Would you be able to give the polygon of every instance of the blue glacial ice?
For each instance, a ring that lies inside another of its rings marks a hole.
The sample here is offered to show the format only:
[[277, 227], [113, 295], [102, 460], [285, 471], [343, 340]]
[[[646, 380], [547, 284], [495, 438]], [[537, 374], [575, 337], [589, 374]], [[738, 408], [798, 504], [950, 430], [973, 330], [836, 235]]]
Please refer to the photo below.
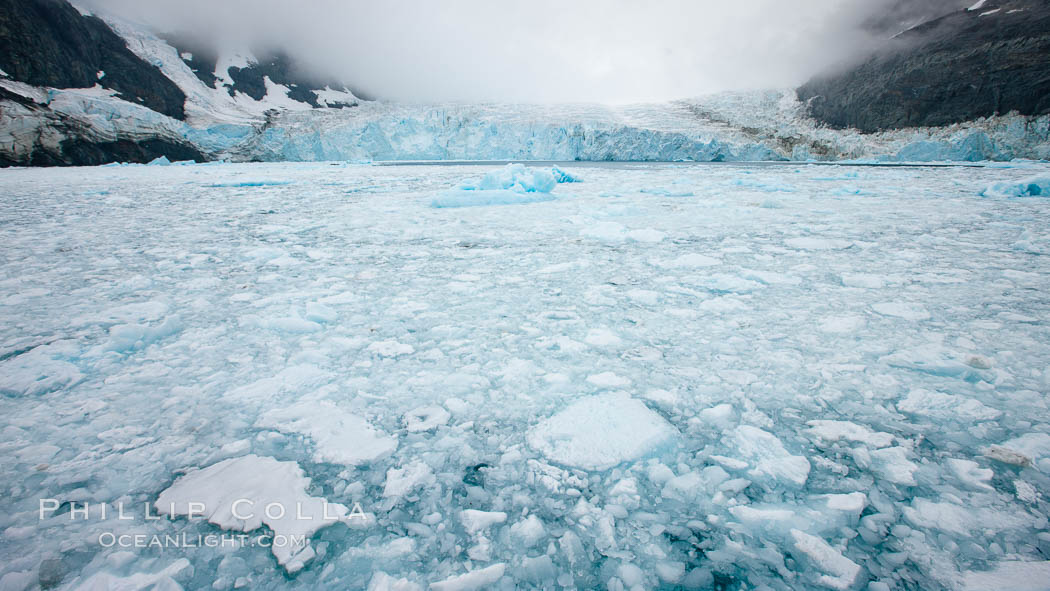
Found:
[[[163, 54], [164, 70], [187, 90], [187, 122], [177, 121], [98, 89], [53, 89], [40, 96], [40, 90], [0, 79], [6, 90], [46, 104], [64, 120], [89, 131], [88, 136], [99, 141], [157, 137], [189, 143], [214, 159], [236, 161], [522, 160], [592, 161], [827, 161], [894, 162], [1050, 160], [1050, 116], [1027, 118], [1009, 114], [942, 128], [903, 129], [870, 134], [825, 128], [809, 118], [792, 90], [709, 95], [675, 102], [634, 105], [477, 105], [461, 104], [405, 105], [368, 101], [347, 109], [311, 109], [281, 94], [259, 101], [204, 86], [167, 44], [137, 38], [135, 47], [148, 55]], [[0, 143], [12, 157], [21, 158], [38, 144], [58, 142], [59, 136], [38, 112], [11, 101], [5, 101], [5, 124]]]
[[1009, 181], [1004, 181], [996, 182], [991, 184], [980, 193], [984, 196], [1015, 197], [1050, 197], [1050, 176], [1043, 175]]
[[[837, 166], [557, 165], [582, 183], [561, 184], [550, 166], [389, 166], [283, 163], [8, 170], [1, 176], [0, 257], [0, 429], [0, 589], [239, 589], [849, 589], [1016, 590], [1046, 582], [1050, 477], [1050, 303], [1050, 212], [1045, 199], [1014, 196], [1050, 171], [1045, 164], [914, 169]], [[207, 535], [284, 536], [289, 545], [106, 546], [109, 535], [196, 540]], [[560, 196], [521, 206], [431, 208], [433, 196], [446, 191]], [[290, 514], [264, 513], [275, 502]]]
[[431, 207], [439, 208], [520, 204], [547, 201], [556, 199], [552, 192], [559, 182], [576, 182], [574, 178], [555, 167], [551, 170], [534, 168], [528, 168], [521, 164], [508, 164], [507, 166], [487, 174], [478, 182], [464, 182], [454, 189], [442, 191], [431, 200]]

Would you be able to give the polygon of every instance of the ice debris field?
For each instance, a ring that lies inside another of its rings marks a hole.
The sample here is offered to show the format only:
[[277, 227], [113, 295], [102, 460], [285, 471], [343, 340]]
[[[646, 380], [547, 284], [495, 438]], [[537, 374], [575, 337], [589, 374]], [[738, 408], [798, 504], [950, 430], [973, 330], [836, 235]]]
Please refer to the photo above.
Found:
[[[1030, 163], [973, 167], [897, 168], [813, 165], [391, 166], [303, 163], [190, 165], [6, 170], [0, 175], [0, 416], [0, 589], [556, 589], [1044, 589], [1050, 587], [1050, 409], [1050, 165]], [[271, 544], [196, 544], [196, 540], [233, 535], [270, 536]]]

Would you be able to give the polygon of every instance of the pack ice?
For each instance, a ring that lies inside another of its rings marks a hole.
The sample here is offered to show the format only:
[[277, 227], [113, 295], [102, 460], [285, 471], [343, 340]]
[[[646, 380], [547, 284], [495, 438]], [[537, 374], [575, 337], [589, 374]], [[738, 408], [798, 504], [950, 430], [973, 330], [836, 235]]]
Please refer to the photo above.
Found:
[[924, 168], [785, 165], [592, 163], [431, 166], [388, 166], [323, 162], [4, 170], [0, 177], [0, 415], [0, 589], [537, 589], [1008, 590], [1048, 588], [1050, 467], [1049, 201], [1031, 188], [1050, 172], [1046, 163]]

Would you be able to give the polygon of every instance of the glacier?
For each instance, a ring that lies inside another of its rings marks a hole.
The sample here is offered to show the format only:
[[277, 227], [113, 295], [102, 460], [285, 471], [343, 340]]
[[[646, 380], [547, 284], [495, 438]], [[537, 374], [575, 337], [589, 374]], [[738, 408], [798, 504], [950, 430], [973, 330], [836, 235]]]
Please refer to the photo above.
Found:
[[[1048, 196], [1027, 189], [1050, 173], [1044, 162], [911, 167], [800, 163], [359, 164], [331, 161], [7, 169], [1, 173], [0, 410], [4, 417], [0, 454], [0, 589], [238, 589], [884, 589], [978, 590], [1046, 588], [1050, 475], [1050, 330]], [[471, 207], [433, 208], [434, 198], [450, 191], [550, 196], [518, 205], [483, 199]], [[243, 498], [257, 511], [241, 520], [233, 503]], [[280, 536], [296, 537], [289, 546], [266, 545]], [[258, 513], [271, 505], [290, 513]]]
[[[242, 161], [529, 160], [580, 161], [760, 161], [967, 162], [1050, 159], [1050, 116], [1030, 117], [1007, 114], [941, 128], [917, 128], [866, 134], [823, 127], [810, 118], [793, 90], [730, 92], [664, 103], [628, 105], [572, 104], [400, 104], [362, 100], [353, 108], [313, 108], [288, 97], [289, 88], [269, 82], [267, 95], [260, 100], [204, 85], [166, 42], [118, 22], [112, 23], [139, 56], [156, 65], [187, 94], [186, 121], [179, 121], [122, 99], [103, 89], [40, 89], [0, 76], [0, 89], [19, 99], [0, 99], [0, 153], [13, 162], [27, 161], [35, 149], [57, 150], [71, 129], [93, 142], [167, 140], [192, 147], [211, 160]], [[344, 101], [357, 100], [347, 91], [330, 91]]]
[[[209, 106], [189, 109], [187, 122], [178, 121], [96, 89], [49, 89], [46, 94], [0, 78], [0, 87], [47, 106], [69, 124], [74, 121], [99, 141], [160, 137], [182, 140], [215, 160], [241, 161], [528, 160], [583, 161], [775, 161], [966, 162], [1050, 159], [1050, 117], [999, 116], [949, 127], [899, 130], [870, 134], [822, 127], [806, 116], [792, 90], [721, 94], [674, 102], [639, 105], [409, 105], [364, 101], [357, 107], [341, 109], [287, 108], [286, 89], [249, 107], [235, 111], [247, 98], [226, 106], [204, 103]], [[0, 119], [0, 143], [12, 158], [27, 154], [40, 139], [55, 145], [62, 139], [54, 123], [9, 100]], [[186, 83], [204, 87], [196, 78]]]

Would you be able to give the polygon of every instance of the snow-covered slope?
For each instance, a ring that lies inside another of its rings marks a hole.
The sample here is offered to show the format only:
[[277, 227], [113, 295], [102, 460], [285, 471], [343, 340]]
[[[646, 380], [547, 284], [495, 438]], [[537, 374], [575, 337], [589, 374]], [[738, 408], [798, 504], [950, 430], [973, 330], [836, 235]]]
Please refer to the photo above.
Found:
[[[139, 26], [114, 16], [106, 16], [107, 23], [126, 40], [130, 50], [144, 60], [156, 66], [186, 93], [187, 121], [197, 128], [226, 123], [249, 123], [261, 120], [267, 111], [276, 110], [300, 111], [314, 109], [312, 104], [290, 98], [291, 88], [263, 77], [266, 93], [259, 99], [237, 90], [230, 71], [245, 69], [259, 62], [250, 51], [229, 49], [219, 53], [213, 75], [216, 80], [211, 87], [203, 81], [175, 47], [158, 36]], [[327, 86], [318, 90], [318, 99], [326, 104], [357, 104], [358, 100], [348, 89], [334, 90]]]
[[[249, 52], [225, 51], [212, 74], [219, 78], [210, 87], [198, 77], [174, 47], [140, 25], [106, 14], [93, 15], [82, 8], [74, 11], [65, 1], [30, 0], [0, 5], [0, 48], [4, 49], [0, 74], [0, 164], [93, 164], [116, 161], [147, 161], [162, 155], [175, 159], [211, 160], [264, 124], [268, 114], [281, 110], [309, 110], [316, 106], [343, 107], [357, 105], [357, 98], [345, 87], [289, 88], [255, 72], [256, 63]], [[259, 85], [243, 93], [233, 76]], [[81, 55], [86, 64], [67, 65]], [[90, 80], [80, 71], [90, 65]], [[116, 64], [109, 72], [101, 68], [107, 64]], [[58, 25], [47, 26], [57, 18]]]

